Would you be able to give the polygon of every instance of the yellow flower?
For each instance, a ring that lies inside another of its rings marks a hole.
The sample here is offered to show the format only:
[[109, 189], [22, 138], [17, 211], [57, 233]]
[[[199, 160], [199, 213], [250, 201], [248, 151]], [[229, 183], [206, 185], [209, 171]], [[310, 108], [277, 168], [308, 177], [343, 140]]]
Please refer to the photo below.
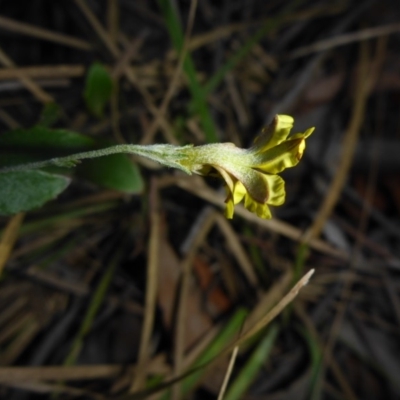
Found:
[[285, 193], [284, 180], [277, 174], [286, 168], [294, 167], [302, 157], [305, 147], [305, 139], [313, 132], [314, 128], [309, 129], [303, 133], [299, 133], [289, 136], [294, 121], [292, 117], [285, 115], [277, 115], [269, 126], [262, 131], [260, 135], [256, 138], [252, 147], [248, 149], [237, 148], [233, 143], [210, 144], [191, 148], [190, 162], [181, 162], [193, 172], [204, 175], [211, 174], [216, 171], [225, 180], [228, 194], [226, 200], [226, 207], [225, 214], [227, 218], [232, 218], [234, 213], [234, 206], [244, 200], [244, 207], [262, 218], [271, 218], [269, 205], [276, 206], [282, 205], [285, 200]]
[[226, 214], [227, 218], [233, 218], [234, 205], [240, 203], [244, 197], [244, 204], [247, 209], [262, 218], [271, 218], [271, 213], [268, 205], [277, 206], [282, 205], [285, 200], [285, 185], [284, 181], [280, 176], [276, 175], [286, 168], [294, 167], [300, 160], [305, 149], [305, 139], [313, 133], [314, 128], [310, 128], [304, 133], [298, 133], [289, 137], [294, 121], [292, 117], [285, 115], [278, 115], [268, 127], [263, 130], [260, 136], [255, 139], [255, 144], [247, 151], [252, 157], [252, 163], [248, 165], [252, 170], [250, 179], [237, 179], [233, 181], [233, 185], [228, 183], [229, 191], [226, 201]]

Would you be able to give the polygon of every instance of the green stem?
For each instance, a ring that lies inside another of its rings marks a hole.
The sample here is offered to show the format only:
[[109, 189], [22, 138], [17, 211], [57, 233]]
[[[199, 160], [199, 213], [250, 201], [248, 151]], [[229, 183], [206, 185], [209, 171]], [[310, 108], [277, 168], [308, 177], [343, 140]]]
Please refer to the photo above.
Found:
[[186, 151], [193, 146], [177, 146], [166, 144], [142, 145], [122, 144], [101, 149], [88, 151], [67, 156], [51, 158], [47, 160], [0, 168], [0, 172], [6, 172], [38, 169], [51, 166], [73, 167], [83, 159], [87, 159], [105, 156], [120, 153], [135, 154], [152, 160], [160, 163], [168, 167], [177, 168], [191, 175], [191, 171], [179, 162], [187, 159]]

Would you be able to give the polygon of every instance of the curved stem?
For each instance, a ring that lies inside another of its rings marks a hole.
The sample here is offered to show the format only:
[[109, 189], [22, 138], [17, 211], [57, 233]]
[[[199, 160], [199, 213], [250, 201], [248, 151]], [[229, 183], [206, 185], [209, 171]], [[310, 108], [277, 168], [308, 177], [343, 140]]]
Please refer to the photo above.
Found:
[[166, 144], [144, 145], [121, 144], [101, 149], [88, 151], [74, 154], [68, 156], [51, 158], [47, 160], [0, 168], [0, 172], [6, 172], [38, 169], [53, 165], [65, 167], [74, 167], [80, 160], [100, 157], [109, 155], [122, 153], [139, 155], [160, 163], [166, 166], [180, 169], [189, 174], [191, 174], [190, 170], [178, 161], [188, 158], [185, 151], [190, 146], [183, 146], [183, 147]]

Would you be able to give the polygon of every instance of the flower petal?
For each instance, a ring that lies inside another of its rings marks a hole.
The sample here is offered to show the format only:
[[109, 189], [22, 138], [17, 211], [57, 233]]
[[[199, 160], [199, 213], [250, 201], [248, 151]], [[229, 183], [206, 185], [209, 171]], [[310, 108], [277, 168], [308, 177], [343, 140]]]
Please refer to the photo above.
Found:
[[223, 168], [217, 165], [213, 165], [213, 166], [220, 174], [225, 181], [230, 192], [233, 193], [234, 191], [234, 183], [235, 185], [234, 179], [229, 173], [228, 171], [227, 171]]
[[268, 183], [269, 195], [267, 203], [270, 205], [277, 206], [284, 204], [286, 194], [285, 189], [285, 182], [280, 176], [276, 175], [269, 175], [265, 174], [264, 177]]
[[232, 219], [234, 214], [234, 204], [233, 199], [231, 193], [229, 193], [227, 199], [225, 200], [226, 206], [224, 214], [227, 219]]
[[226, 188], [228, 193], [227, 197], [225, 201], [226, 204], [225, 213], [226, 218], [231, 219], [232, 219], [234, 212], [234, 206], [242, 201], [244, 197], [247, 193], [247, 191], [243, 184], [239, 181], [238, 181], [234, 183], [234, 188], [232, 193], [227, 185]]
[[[233, 171], [229, 171], [241, 183], [252, 198], [256, 201], [262, 204], [266, 203], [269, 197], [268, 182], [264, 178], [264, 174], [251, 168], [241, 166], [237, 166]], [[237, 190], [239, 191], [239, 185]]]
[[248, 151], [255, 152], [263, 152], [273, 147], [278, 145], [284, 141], [288, 136], [293, 126], [294, 120], [291, 116], [285, 115], [277, 115], [269, 126], [263, 129], [261, 133], [254, 141], [255, 145]]
[[271, 213], [269, 208], [267, 204], [263, 204], [259, 203], [253, 199], [252, 200], [251, 196], [247, 195], [246, 197], [245, 195], [245, 208], [249, 210], [250, 212], [254, 213], [261, 218], [268, 219], [272, 218], [271, 217]]
[[247, 193], [247, 191], [244, 185], [239, 181], [237, 181], [234, 186], [233, 195], [233, 203], [236, 204], [240, 203], [243, 199]]
[[292, 117], [284, 115], [278, 115], [274, 120], [255, 141], [254, 146], [247, 150], [239, 148], [231, 143], [218, 143], [195, 147], [191, 147], [187, 149], [188, 154], [185, 159], [189, 171], [204, 175], [219, 175], [225, 180], [227, 193], [225, 214], [227, 218], [232, 218], [234, 213], [234, 206], [244, 200], [245, 207], [262, 218], [271, 218], [271, 213], [269, 209], [269, 205], [279, 206], [285, 202], [285, 181], [276, 174], [287, 168], [295, 166], [302, 157], [305, 147], [305, 139], [313, 132], [314, 128], [309, 129], [303, 133], [298, 133], [288, 138], [294, 121]]
[[272, 174], [276, 174], [287, 168], [297, 165], [303, 154], [305, 147], [305, 138], [309, 136], [312, 133], [313, 129], [312, 127], [303, 134], [298, 134], [294, 135], [289, 139], [277, 146], [269, 150], [262, 154], [258, 154], [254, 162], [253, 168]]

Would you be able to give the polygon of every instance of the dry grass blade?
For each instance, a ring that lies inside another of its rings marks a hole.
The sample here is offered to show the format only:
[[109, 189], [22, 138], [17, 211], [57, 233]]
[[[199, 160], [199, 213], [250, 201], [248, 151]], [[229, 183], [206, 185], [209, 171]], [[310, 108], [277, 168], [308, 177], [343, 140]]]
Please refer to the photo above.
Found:
[[228, 383], [233, 370], [234, 364], [236, 360], [239, 348], [237, 345], [233, 350], [223, 382], [218, 396], [218, 400], [222, 400], [224, 395], [225, 394]]
[[217, 42], [217, 41], [228, 37], [233, 34], [249, 28], [249, 24], [237, 23], [239, 24], [231, 24], [227, 26], [219, 27], [209, 32], [202, 34], [194, 36], [191, 38], [188, 44], [188, 50], [193, 51], [201, 47], [208, 45], [208, 44]]
[[4, 80], [19, 79], [22, 75], [32, 79], [49, 78], [67, 78], [80, 77], [84, 75], [85, 71], [85, 67], [82, 65], [56, 65], [52, 66], [42, 66], [22, 67], [6, 68], [0, 69], [0, 80]]
[[[247, 127], [249, 124], [251, 118], [243, 100], [236, 81], [232, 73], [228, 73], [225, 78], [225, 81], [227, 84], [230, 97], [232, 100], [232, 104], [236, 114], [240, 127]], [[242, 145], [239, 142], [238, 145]]]
[[388, 274], [385, 273], [383, 279], [384, 279], [385, 287], [391, 302], [397, 322], [397, 325], [400, 325], [400, 302], [397, 293], [395, 285], [395, 281], [394, 283], [391, 279], [390, 280]]
[[[191, 267], [193, 265], [193, 261], [199, 247], [204, 241], [207, 235], [215, 223], [215, 213], [208, 213], [205, 219], [201, 220], [202, 224], [193, 241], [185, 259], [183, 260], [181, 269], [182, 271], [182, 276], [176, 322], [176, 331], [174, 343], [174, 376], [178, 376], [181, 374], [184, 367], [184, 354], [185, 321], [187, 317], [187, 310], [186, 305], [189, 300], [189, 287]], [[179, 399], [181, 394], [179, 385], [178, 384], [173, 387], [173, 399]]]
[[87, 294], [90, 292], [89, 288], [87, 284], [83, 282], [70, 282], [46, 271], [41, 268], [37, 265], [32, 265], [26, 272], [26, 276], [33, 278], [39, 282], [49, 285], [60, 290], [82, 296]]
[[30, 312], [26, 312], [26, 313], [18, 315], [18, 317], [13, 320], [4, 327], [0, 332], [0, 345], [5, 346], [7, 341], [11, 339], [25, 328], [35, 321], [35, 316]]
[[140, 36], [142, 37], [135, 38], [131, 43], [129, 43], [125, 51], [116, 63], [111, 73], [111, 77], [113, 78], [114, 82], [114, 90], [111, 99], [111, 119], [114, 136], [119, 143], [126, 143], [125, 139], [121, 133], [119, 123], [120, 118], [119, 105], [119, 93], [120, 89], [119, 80], [120, 76], [128, 69], [132, 58], [134, 58], [138, 53], [143, 43], [146, 33]]
[[[209, 32], [193, 36], [190, 40], [188, 47], [188, 51], [193, 51], [210, 44], [226, 38], [232, 35], [248, 29], [263, 25], [268, 20], [262, 19], [256, 22], [248, 23], [249, 22], [239, 23], [234, 23], [224, 26], [220, 26]], [[337, 6], [335, 5], [329, 9], [326, 5], [320, 7], [295, 13], [293, 16], [288, 16], [287, 20], [306, 20], [315, 17], [320, 17], [323, 15], [337, 14], [339, 12], [343, 11], [343, 5]]]
[[[112, 379], [117, 377], [128, 371], [135, 371], [136, 366], [130, 365], [104, 364], [106, 365], [97, 364], [99, 365], [52, 366], [24, 367], [0, 367], [0, 383], [11, 382], [47, 381], [69, 381], [67, 380], [79, 381], [99, 379]], [[165, 361], [158, 357], [154, 357], [148, 366], [149, 372], [156, 374], [166, 372]]]
[[231, 353], [236, 346], [240, 346], [242, 344], [255, 334], [268, 325], [276, 316], [280, 314], [285, 307], [296, 297], [299, 292], [308, 282], [315, 270], [311, 270], [301, 278], [290, 291], [287, 295], [282, 298], [274, 307], [257, 322], [252, 326], [242, 335], [230, 345], [213, 358], [205, 363], [194, 368], [175, 378], [160, 385], [156, 388], [147, 390], [129, 395], [120, 397], [121, 400], [127, 400], [142, 399], [150, 394], [156, 393], [170, 387], [174, 384], [179, 382], [186, 377], [190, 376], [193, 373], [204, 368], [225, 356]]
[[149, 241], [146, 286], [145, 311], [139, 350], [137, 374], [136, 373], [129, 391], [132, 392], [138, 390], [144, 383], [147, 372], [147, 366], [149, 361], [151, 341], [151, 337], [153, 329], [156, 305], [157, 285], [157, 274], [159, 261], [158, 258], [159, 250], [160, 230], [159, 198], [157, 181], [154, 178], [151, 183], [150, 194], [150, 237]]
[[[256, 126], [277, 113], [294, 116], [296, 133], [316, 126], [299, 166], [283, 174], [288, 197], [279, 209], [272, 206], [273, 219], [261, 219], [244, 208], [245, 201], [235, 205], [234, 220], [225, 219], [222, 211], [227, 205], [222, 179], [188, 175], [133, 156], [122, 156], [139, 165], [141, 177], [149, 182], [143, 193], [119, 192], [102, 188], [84, 177], [92, 171], [102, 176], [98, 183], [125, 177], [129, 168], [114, 169], [112, 158], [98, 158], [99, 168], [85, 161], [71, 169], [45, 169], [50, 174], [69, 174], [72, 185], [42, 208], [32, 209], [23, 220], [21, 215], [0, 218], [0, 398], [175, 400], [213, 398], [220, 400], [255, 399], [389, 398], [400, 393], [395, 347], [400, 330], [399, 269], [400, 230], [395, 226], [400, 214], [398, 108], [400, 50], [395, 44], [400, 34], [400, 9], [390, 2], [338, 0], [329, 4], [298, 0], [289, 3], [241, 0], [232, 2], [158, 0], [154, 2], [122, 0], [74, 0], [70, 2], [28, 2], [22, 9], [17, 2], [5, 2], [0, 15], [0, 124], [6, 132], [0, 154], [0, 164], [5, 166], [56, 152], [69, 154], [79, 147], [94, 140], [101, 148], [112, 142], [141, 144], [201, 144], [215, 135], [215, 140], [242, 148], [251, 142]], [[85, 101], [90, 77], [88, 67], [99, 60], [108, 73], [102, 117], [92, 115]], [[52, 133], [72, 139], [58, 147], [45, 148]], [[268, 178], [271, 204], [280, 178]], [[358, 56], [359, 44], [370, 46], [370, 57]], [[68, 366], [61, 363], [71, 348]], [[0, 186], [0, 199], [8, 194]]]
[[83, 396], [88, 399], [103, 400], [107, 399], [103, 395], [85, 390], [67, 386], [65, 385], [50, 384], [41, 382], [28, 382], [18, 381], [20, 382], [10, 381], [1, 383], [5, 386], [28, 391], [40, 394], [56, 394], [63, 393], [67, 394], [73, 398], [82, 398]]
[[14, 363], [17, 358], [21, 355], [26, 348], [33, 340], [40, 330], [40, 326], [35, 317], [29, 316], [30, 318], [24, 320], [25, 324], [21, 327], [21, 331], [13, 338], [12, 342], [7, 345], [1, 355], [0, 365], [8, 365]]
[[6, 367], [0, 368], [0, 382], [9, 382], [45, 380], [46, 381], [53, 380], [57, 381], [78, 380], [84, 380], [99, 379], [103, 378], [108, 379], [118, 376], [124, 371], [124, 367], [119, 365], [79, 365], [75, 366], [56, 366], [34, 367]]
[[222, 323], [214, 325], [199, 341], [199, 342], [195, 344], [193, 348], [192, 348], [185, 354], [184, 363], [184, 368], [186, 369], [190, 367], [201, 354], [205, 351], [207, 347], [217, 335], [221, 331]]
[[118, 36], [119, 32], [119, 0], [108, 0], [107, 9], [107, 25], [109, 34], [112, 41], [112, 42], [116, 43], [117, 41]]
[[0, 241], [0, 277], [1, 277], [3, 269], [8, 260], [18, 236], [19, 230], [25, 215], [24, 213], [19, 213], [12, 217], [7, 224]]
[[19, 313], [20, 313], [23, 308], [24, 308], [28, 301], [29, 300], [25, 297], [19, 297], [21, 298], [17, 298], [13, 301], [11, 303], [7, 302], [7, 308], [3, 310], [0, 314], [0, 326], [5, 326], [4, 324], [8, 322]]
[[122, 55], [118, 60], [115, 65], [111, 73], [111, 75], [114, 80], [118, 80], [127, 68], [128, 68], [131, 61], [138, 53], [144, 41], [145, 35], [142, 35], [142, 37], [136, 38], [129, 44]]
[[351, 33], [336, 36], [330, 39], [322, 40], [311, 45], [299, 48], [292, 52], [289, 56], [290, 60], [301, 57], [320, 51], [325, 51], [336, 47], [367, 40], [400, 32], [400, 24], [392, 24], [388, 25], [371, 28], [366, 29]]
[[158, 128], [161, 120], [165, 114], [167, 110], [169, 103], [173, 96], [176, 90], [178, 83], [179, 78], [182, 72], [182, 68], [185, 57], [188, 49], [189, 41], [193, 26], [194, 22], [197, 5], [197, 0], [191, 1], [188, 22], [187, 28], [185, 34], [185, 38], [183, 46], [179, 56], [179, 59], [172, 78], [159, 110], [158, 114], [155, 119], [153, 123], [150, 127], [141, 141], [141, 144], [146, 144], [151, 143]]
[[168, 142], [176, 145], [179, 144], [174, 134], [174, 130], [171, 126], [167, 119], [161, 114], [159, 110], [156, 106], [150, 93], [144, 86], [136, 77], [133, 72], [129, 68], [124, 72], [127, 78], [138, 90], [142, 96], [148, 109], [152, 113], [154, 117], [159, 119], [159, 124], [162, 129], [165, 139]]
[[[357, 397], [354, 392], [346, 377], [344, 372], [336, 361], [332, 357], [330, 365], [333, 374], [338, 383], [341, 387], [347, 399], [352, 400], [357, 400]], [[296, 304], [294, 308], [299, 317], [303, 322], [308, 331], [312, 337], [317, 346], [321, 348], [323, 347], [323, 343], [317, 330], [311, 318], [307, 314], [303, 304]]]
[[[127, 65], [124, 71], [126, 77], [129, 82], [136, 87], [145, 100], [146, 105], [155, 118], [159, 118], [159, 122], [167, 139], [170, 143], [178, 144], [174, 136], [173, 130], [168, 122], [155, 105], [151, 95], [148, 91], [137, 78], [135, 74], [129, 66]], [[76, 3], [102, 41], [116, 60], [120, 57], [120, 50], [112, 40], [110, 36], [87, 5], [84, 0], [75, 0]]]
[[8, 128], [12, 129], [16, 129], [20, 128], [20, 124], [9, 114], [4, 110], [1, 107], [0, 109], [0, 119]]
[[327, 220], [331, 214], [338, 200], [347, 179], [349, 170], [352, 163], [361, 127], [364, 120], [366, 104], [371, 87], [371, 78], [368, 80], [368, 63], [364, 49], [360, 64], [356, 88], [355, 92], [356, 96], [352, 116], [344, 138], [342, 147], [343, 151], [340, 163], [337, 171], [321, 206], [312, 225], [305, 234], [303, 241], [308, 244], [310, 240], [319, 236]]
[[[174, 183], [181, 188], [207, 201], [220, 207], [225, 207], [225, 200], [224, 195], [218, 193], [207, 186], [202, 178], [193, 176], [188, 179], [185, 177], [180, 176], [171, 178], [168, 183], [170, 184]], [[237, 205], [235, 208], [235, 214], [239, 215], [246, 220], [251, 222], [296, 241], [300, 241], [302, 236], [302, 231], [276, 218], [269, 220], [258, 218], [256, 215], [249, 212], [241, 205]], [[326, 242], [319, 239], [312, 239], [308, 245], [314, 249], [341, 259], [348, 259], [348, 254], [341, 250], [334, 248]]]
[[56, 43], [61, 44], [82, 50], [91, 50], [92, 46], [87, 42], [81, 39], [74, 38], [66, 35], [55, 32], [35, 26], [24, 23], [19, 22], [6, 17], [0, 16], [0, 28], [13, 32], [50, 41]]
[[[18, 78], [23, 85], [40, 101], [44, 103], [49, 103], [54, 101], [53, 97], [42, 89], [39, 85], [26, 76], [23, 72], [19, 71], [18, 73]], [[11, 68], [15, 67], [14, 63], [0, 47], [0, 63], [6, 67]]]
[[251, 337], [269, 324], [276, 316], [280, 314], [283, 310], [298, 294], [302, 287], [304, 287], [309, 281], [309, 280], [315, 271], [316, 270], [312, 269], [299, 280], [286, 296], [281, 299], [277, 305], [273, 307], [270, 311], [251, 327], [247, 330], [232, 344], [225, 350], [224, 349], [223, 354], [229, 353], [233, 348], [242, 344]]
[[261, 296], [257, 304], [247, 318], [244, 324], [244, 331], [249, 329], [259, 321], [262, 319], [265, 314], [266, 310], [271, 310], [274, 304], [277, 304], [278, 301], [283, 298], [284, 295], [293, 282], [293, 274], [292, 269], [288, 269], [282, 277], [276, 282], [273, 285], [268, 291]]
[[216, 222], [224, 235], [227, 241], [229, 247], [235, 257], [243, 272], [246, 277], [252, 286], [258, 290], [258, 278], [255, 272], [251, 262], [242, 245], [238, 238], [236, 233], [229, 222], [220, 214], [221, 213], [216, 212], [215, 213]]
[[[378, 61], [374, 68], [371, 68], [372, 64], [372, 59], [369, 54], [368, 44], [364, 41], [360, 47], [360, 58], [359, 62], [360, 68], [359, 78], [357, 82], [357, 96], [355, 100], [353, 113], [348, 134], [356, 136], [361, 127], [361, 124], [365, 115], [365, 109], [369, 94], [374, 85], [381, 67], [386, 49], [386, 41], [384, 38], [378, 41], [376, 58]], [[337, 313], [333, 322], [325, 352], [324, 359], [325, 364], [330, 365], [333, 355], [333, 351], [347, 308], [347, 299], [351, 298], [352, 287], [355, 279], [354, 274], [350, 274], [346, 281], [341, 293], [341, 302]], [[350, 263], [350, 267], [354, 267], [358, 257], [361, 241], [357, 241], [355, 245]], [[367, 221], [368, 216], [367, 207], [364, 205], [362, 217], [359, 224], [359, 229], [363, 230]], [[340, 171], [341, 175], [339, 179], [344, 181], [347, 170]], [[345, 164], [342, 169], [349, 167], [344, 163], [351, 162], [345, 159], [343, 163]], [[371, 200], [367, 197], [365, 203]], [[351, 132], [352, 128], [357, 132]], [[372, 178], [375, 172], [372, 170]], [[371, 196], [372, 192], [366, 194]], [[348, 141], [355, 146], [349, 139]]]
[[87, 5], [84, 0], [75, 0], [75, 2], [78, 6], [89, 22], [97, 34], [103, 42], [112, 55], [116, 58], [118, 58], [120, 51], [114, 43], [110, 36]]

